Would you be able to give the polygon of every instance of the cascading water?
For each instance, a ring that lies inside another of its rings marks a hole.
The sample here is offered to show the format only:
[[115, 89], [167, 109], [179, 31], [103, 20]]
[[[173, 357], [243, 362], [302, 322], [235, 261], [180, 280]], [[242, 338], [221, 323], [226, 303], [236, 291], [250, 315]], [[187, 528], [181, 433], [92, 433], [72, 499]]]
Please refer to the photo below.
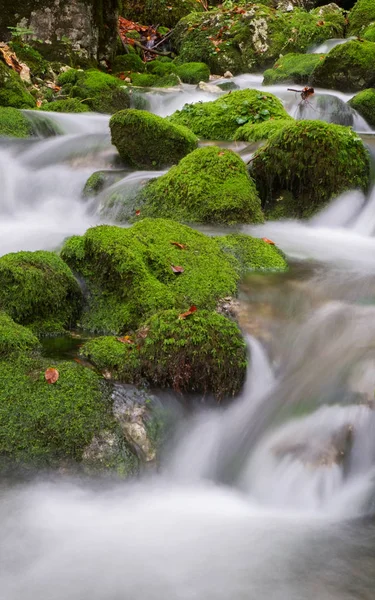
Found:
[[[244, 284], [243, 329], [249, 332], [250, 369], [242, 395], [232, 405], [215, 410], [207, 408], [189, 419], [181, 415], [174, 446], [163, 458], [160, 471], [131, 484], [58, 479], [0, 486], [0, 587], [3, 600], [159, 600], [163, 599], [248, 600], [373, 600], [375, 581], [374, 477], [375, 453], [375, 418], [373, 408], [375, 381], [375, 248], [374, 193], [367, 198], [350, 191], [308, 222], [286, 221], [241, 228], [255, 236], [271, 238], [290, 257], [302, 261], [284, 275], [251, 276]], [[37, 115], [36, 119], [49, 119], [59, 134], [53, 138], [0, 143], [0, 253], [23, 249], [56, 248], [68, 234], [81, 233], [104, 218], [115, 219], [116, 214], [101, 216], [108, 193], [129, 191], [158, 173], [127, 173], [93, 201], [81, 196], [85, 180], [95, 169], [118, 170], [108, 133], [108, 118], [94, 115]], [[190, 99], [210, 99], [189, 89], [161, 105], [159, 95], [150, 95], [155, 112], [173, 111]], [[253, 323], [258, 316], [265, 325], [258, 340], [253, 336]], [[236, 77], [239, 86], [253, 85], [257, 76]]]

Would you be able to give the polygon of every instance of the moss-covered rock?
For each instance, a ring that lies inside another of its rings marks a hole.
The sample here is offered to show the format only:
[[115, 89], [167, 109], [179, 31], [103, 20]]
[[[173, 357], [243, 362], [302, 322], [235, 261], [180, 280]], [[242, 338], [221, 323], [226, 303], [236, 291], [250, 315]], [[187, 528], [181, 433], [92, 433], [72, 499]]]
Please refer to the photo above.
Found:
[[375, 127], [375, 89], [371, 88], [358, 93], [349, 101], [349, 105], [361, 115], [371, 127]]
[[28, 91], [25, 85], [17, 73], [0, 60], [0, 106], [7, 106], [21, 109], [34, 108], [36, 103], [32, 95]]
[[167, 27], [174, 27], [181, 18], [194, 11], [202, 11], [203, 7], [195, 0], [158, 0], [156, 3], [155, 0], [137, 0], [135, 3], [134, 0], [123, 0], [122, 5], [122, 15], [128, 19], [144, 24], [158, 24]]
[[0, 309], [6, 312], [18, 323], [29, 326], [38, 333], [56, 333], [74, 325], [79, 315], [82, 304], [82, 295], [79, 287], [70, 270], [64, 262], [52, 252], [42, 251], [35, 252], [20, 252], [7, 254], [0, 258]]
[[375, 42], [375, 22], [374, 22], [364, 29], [362, 35], [361, 33], [361, 37], [366, 40], [371, 42]]
[[213, 140], [233, 140], [237, 129], [247, 123], [258, 123], [274, 118], [289, 118], [280, 100], [270, 93], [247, 89], [228, 93], [213, 101], [209, 102], [184, 105], [182, 110], [174, 112], [169, 118], [170, 122], [179, 125], [185, 125], [201, 138]]
[[50, 102], [43, 104], [40, 109], [46, 111], [58, 112], [65, 113], [78, 113], [87, 112], [91, 110], [89, 106], [81, 101], [77, 98], [71, 98], [67, 99], [63, 99]]
[[315, 68], [311, 77], [311, 81], [313, 86], [340, 90], [346, 92], [355, 92], [375, 85], [375, 43], [364, 41], [350, 41], [332, 49], [320, 63]]
[[268, 69], [264, 73], [263, 85], [272, 85], [284, 82], [288, 82], [303, 85], [308, 83], [309, 78], [317, 64], [324, 58], [324, 55], [312, 54], [301, 54], [289, 53], [277, 60], [272, 69]]
[[[157, 217], [172, 218], [178, 221], [213, 224], [218, 223], [230, 224], [239, 223], [262, 222], [263, 218], [260, 203], [254, 183], [248, 175], [245, 164], [237, 154], [230, 150], [223, 150], [217, 147], [204, 147], [196, 150], [181, 160], [179, 164], [171, 169], [168, 173], [149, 183], [139, 192], [135, 200], [135, 209], [140, 209], [143, 217]], [[132, 214], [124, 215], [126, 220], [134, 216], [134, 208]]]
[[299, 218], [311, 215], [331, 198], [346, 190], [358, 188], [366, 191], [369, 184], [370, 165], [368, 153], [359, 137], [349, 128], [317, 121], [298, 121], [287, 126], [270, 138], [265, 146], [258, 150], [252, 162], [251, 173], [255, 180], [265, 210], [271, 210], [281, 192], [288, 191], [296, 198]]
[[23, 138], [29, 137], [32, 133], [32, 127], [30, 122], [23, 114], [20, 110], [9, 107], [0, 107], [0, 136], [5, 136]]
[[12, 356], [27, 353], [33, 350], [39, 349], [40, 343], [33, 333], [27, 328], [15, 323], [10, 316], [3, 312], [0, 312], [0, 361]]
[[112, 142], [116, 147], [122, 159], [126, 162], [138, 168], [160, 168], [176, 163], [184, 156], [197, 147], [197, 137], [187, 129], [173, 124], [162, 118], [145, 111], [130, 109], [124, 111], [120, 111], [111, 118], [110, 123]]
[[334, 37], [344, 37], [345, 20], [342, 11], [336, 7], [325, 7], [309, 12], [296, 8], [292, 11], [277, 10], [257, 3], [245, 2], [241, 11], [236, 4], [226, 9], [225, 3], [220, 7], [205, 13], [194, 13], [180, 20], [174, 32], [173, 42], [182, 62], [202, 61], [208, 64], [214, 74], [222, 74], [229, 69], [233, 74], [258, 70], [272, 65], [280, 55], [292, 52], [303, 53], [310, 46]]
[[159, 387], [170, 387], [179, 392], [213, 393], [218, 400], [236, 395], [240, 391], [245, 377], [247, 361], [245, 344], [238, 326], [223, 316], [209, 311], [198, 311], [185, 319], [179, 319], [179, 313], [175, 310], [161, 311], [152, 316], [137, 333], [124, 344], [113, 338], [105, 337], [86, 343], [81, 350], [82, 354], [88, 358], [100, 369], [109, 369], [114, 378], [130, 383], [144, 381]]
[[141, 73], [145, 71], [146, 66], [139, 55], [134, 52], [128, 54], [117, 56], [112, 63], [112, 71], [114, 74], [118, 73], [135, 71]]
[[105, 189], [118, 181], [124, 177], [124, 173], [120, 171], [111, 171], [113, 170], [105, 171], [103, 170], [94, 172], [87, 180], [84, 187], [82, 194], [84, 198], [92, 197], [98, 195]]
[[11, 49], [16, 53], [18, 60], [25, 63], [29, 67], [31, 76], [34, 77], [45, 78], [51, 71], [49, 64], [37, 50], [28, 44], [23, 42], [19, 39], [11, 42], [10, 45]]
[[357, 0], [353, 8], [349, 14], [349, 35], [357, 35], [361, 34], [364, 29], [373, 22], [375, 21], [375, 3], [371, 0]]
[[205, 63], [199, 62], [191, 62], [185, 64], [179, 65], [176, 67], [176, 73], [183, 83], [192, 84], [197, 84], [201, 81], [209, 81], [210, 73], [209, 67]]
[[88, 105], [91, 110], [98, 112], [111, 114], [129, 107], [130, 103], [129, 93], [121, 80], [113, 76], [107, 74], [95, 69], [90, 69], [86, 71], [70, 69], [59, 76], [58, 81], [62, 88], [63, 93], [67, 94], [73, 98], [81, 99], [84, 104]]
[[272, 135], [281, 130], [295, 120], [291, 118], [275, 119], [271, 119], [262, 123], [255, 124], [249, 123], [239, 128], [236, 132], [234, 137], [235, 141], [241, 141], [254, 142], [269, 139]]
[[176, 74], [171, 72], [171, 73], [161, 76], [155, 74], [149, 73], [131, 73], [131, 79], [132, 85], [139, 87], [145, 87], [149, 88], [154, 87], [161, 88], [174, 87], [180, 85], [180, 80]]
[[236, 259], [237, 263], [235, 267], [238, 271], [241, 278], [251, 272], [258, 271], [266, 271], [271, 272], [286, 271], [288, 267], [284, 255], [276, 246], [268, 243], [261, 239], [252, 237], [245, 234], [230, 234], [228, 235], [216, 238], [219, 245], [222, 250]]

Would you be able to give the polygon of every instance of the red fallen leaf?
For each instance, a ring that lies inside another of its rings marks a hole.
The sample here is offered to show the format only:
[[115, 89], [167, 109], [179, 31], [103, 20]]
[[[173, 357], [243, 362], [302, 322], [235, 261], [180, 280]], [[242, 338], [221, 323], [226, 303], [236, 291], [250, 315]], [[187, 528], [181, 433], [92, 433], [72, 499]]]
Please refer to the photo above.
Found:
[[135, 213], [137, 217], [138, 216], [141, 214], [141, 210], [138, 209], [138, 211], [137, 209]]
[[180, 249], [187, 249], [187, 246], [183, 244], [176, 242], [171, 241], [170, 243], [175, 246], [179, 248]]
[[180, 314], [178, 318], [181, 320], [185, 319], [189, 316], [193, 314], [197, 311], [197, 307], [194, 305], [192, 305], [189, 309], [189, 310], [184, 313]]
[[261, 238], [264, 242], [270, 245], [275, 245], [275, 243], [271, 240], [265, 237]]
[[45, 372], [44, 377], [45, 375], [45, 380], [46, 380], [48, 384], [52, 384], [56, 383], [59, 378], [59, 373], [57, 369], [53, 368], [48, 368]]
[[76, 357], [75, 356], [74, 361], [79, 364], [84, 364], [84, 362], [78, 358]]
[[317, 26], [323, 26], [325, 25], [325, 21], [321, 20], [317, 22]]
[[176, 274], [180, 274], [184, 272], [184, 268], [180, 266], [176, 266], [172, 265], [171, 266], [172, 271]]
[[134, 344], [134, 341], [131, 340], [130, 336], [126, 335], [128, 336], [118, 337], [117, 336], [116, 340], [122, 343], [127, 344]]

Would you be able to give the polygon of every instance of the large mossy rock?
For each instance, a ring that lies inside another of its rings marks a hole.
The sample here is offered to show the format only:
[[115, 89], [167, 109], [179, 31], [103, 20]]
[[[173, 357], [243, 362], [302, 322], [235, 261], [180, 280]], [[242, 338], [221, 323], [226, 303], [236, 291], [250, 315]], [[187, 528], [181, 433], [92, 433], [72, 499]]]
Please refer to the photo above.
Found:
[[363, 33], [363, 30], [373, 22], [375, 21], [375, 3], [371, 0], [357, 0], [353, 8], [349, 14], [349, 35], [359, 35]]
[[185, 62], [202, 61], [208, 64], [212, 73], [221, 74], [228, 70], [235, 74], [258, 70], [272, 65], [280, 55], [292, 52], [304, 53], [311, 45], [321, 43], [330, 38], [344, 37], [345, 20], [342, 12], [335, 4], [308, 12], [297, 8], [288, 12], [278, 10], [256, 3], [245, 2], [241, 8], [236, 4], [229, 8], [222, 7], [203, 13], [193, 13], [182, 19], [175, 28], [173, 42], [180, 59]]
[[230, 234], [215, 238], [221, 249], [227, 254], [232, 256], [236, 259], [237, 263], [235, 267], [241, 278], [253, 271], [282, 272], [287, 270], [287, 265], [284, 255], [272, 244], [267, 243], [263, 239], [255, 238], [245, 234]]
[[311, 82], [313, 86], [333, 89], [337, 89], [344, 92], [355, 92], [375, 85], [375, 43], [364, 41], [351, 41], [337, 46], [330, 51], [323, 60], [317, 65], [312, 74], [311, 78]]
[[174, 27], [181, 18], [195, 11], [203, 11], [203, 6], [195, 0], [161, 0], [157, 1], [153, 0], [123, 0], [121, 14], [126, 18], [143, 24], [160, 25], [167, 27]]
[[360, 138], [349, 128], [317, 121], [298, 121], [287, 126], [271, 137], [265, 146], [258, 150], [253, 159], [251, 171], [261, 197], [263, 207], [266, 212], [273, 210], [281, 194], [285, 191], [291, 193], [294, 199], [293, 210], [290, 201], [285, 216], [306, 217], [311, 215], [333, 197], [346, 190], [355, 189], [367, 190], [369, 183], [370, 166], [369, 155]]
[[113, 114], [130, 106], [130, 99], [129, 94], [122, 81], [115, 77], [95, 69], [90, 69], [86, 71], [72, 69], [60, 75], [58, 82], [62, 87], [63, 93], [80, 100], [92, 110], [100, 113]]
[[68, 266], [54, 253], [45, 251], [21, 252], [7, 254], [0, 258], [0, 309], [6, 312], [18, 323], [32, 327], [38, 333], [57, 333], [75, 324], [82, 308], [82, 294], [78, 284]]
[[283, 129], [287, 125], [291, 124], [294, 120], [291, 117], [287, 119], [274, 119], [266, 121], [262, 123], [256, 124], [249, 123], [239, 128], [236, 132], [235, 137], [235, 141], [240, 141], [255, 142], [269, 139], [273, 135]]
[[185, 105], [182, 110], [177, 111], [169, 117], [170, 122], [179, 125], [185, 125], [201, 138], [212, 140], [233, 140], [236, 132], [239, 127], [247, 123], [257, 123], [273, 119], [289, 118], [280, 100], [270, 93], [247, 89], [228, 93], [213, 101], [203, 103], [189, 104]]
[[301, 85], [306, 85], [314, 69], [321, 61], [324, 57], [324, 55], [312, 54], [302, 54], [290, 53], [278, 59], [272, 69], [268, 69], [264, 73], [263, 85], [272, 85], [285, 82], [294, 83]]
[[88, 358], [100, 369], [109, 371], [113, 378], [129, 383], [139, 383], [146, 381], [151, 385], [162, 387], [169, 387], [179, 392], [212, 393], [218, 400], [236, 395], [240, 390], [245, 379], [247, 360], [245, 343], [237, 325], [223, 316], [216, 313], [204, 310], [195, 312], [184, 319], [179, 318], [179, 312], [175, 310], [167, 310], [154, 314], [135, 335], [127, 338], [127, 343], [122, 343], [115, 338], [103, 337], [86, 343], [81, 350], [82, 355]]
[[362, 91], [357, 94], [349, 101], [349, 105], [361, 115], [371, 127], [375, 128], [375, 89], [371, 88]]
[[[81, 323], [83, 327], [94, 332], [118, 334], [137, 328], [144, 320], [160, 310], [176, 308], [182, 312], [192, 304], [201, 309], [214, 310], [220, 298], [236, 295], [241, 267], [237, 258], [221, 248], [218, 241], [178, 222], [161, 219], [145, 219], [127, 229], [111, 226], [101, 226], [89, 229], [83, 237], [75, 236], [65, 242], [61, 255], [70, 267], [84, 279], [87, 287], [86, 306]], [[261, 268], [258, 253], [256, 260], [247, 262], [247, 268], [255, 270]], [[275, 268], [280, 268], [280, 254], [274, 246]], [[267, 258], [263, 268], [269, 268], [269, 247], [262, 241]], [[175, 272], [177, 266], [182, 268], [181, 274]], [[284, 261], [283, 270], [287, 269]]]
[[9, 107], [0, 107], [0, 137], [5, 136], [23, 138], [29, 137], [32, 133], [32, 128], [31, 123], [20, 110]]
[[195, 149], [198, 141], [195, 135], [186, 128], [175, 125], [160, 117], [145, 111], [134, 109], [117, 112], [111, 119], [110, 124], [112, 142], [116, 147], [122, 159], [126, 162], [137, 168], [145, 169], [150, 168], [162, 168], [176, 163], [187, 154]]
[[196, 223], [219, 224], [250, 223], [263, 222], [263, 216], [258, 195], [254, 183], [249, 176], [245, 164], [237, 154], [230, 150], [223, 150], [217, 147], [204, 147], [196, 150], [184, 158], [166, 174], [148, 183], [138, 194], [135, 200], [135, 208], [141, 211], [142, 217], [157, 217], [172, 218], [178, 221]]
[[27, 328], [14, 322], [12, 318], [4, 312], [0, 312], [0, 361], [17, 355], [39, 349], [40, 345], [39, 341], [35, 335]]
[[36, 103], [32, 95], [28, 91], [24, 83], [17, 73], [0, 60], [0, 106], [11, 107], [22, 109], [35, 108]]
[[40, 109], [45, 111], [65, 113], [79, 113], [86, 112], [90, 111], [90, 107], [86, 104], [82, 102], [77, 98], [69, 98], [46, 103]]

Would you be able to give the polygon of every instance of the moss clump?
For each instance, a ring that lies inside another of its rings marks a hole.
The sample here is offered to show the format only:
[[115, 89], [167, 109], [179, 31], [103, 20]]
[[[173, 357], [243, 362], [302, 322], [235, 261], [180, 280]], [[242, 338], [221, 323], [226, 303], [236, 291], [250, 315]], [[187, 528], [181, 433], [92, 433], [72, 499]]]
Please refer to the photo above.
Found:
[[34, 108], [35, 106], [35, 101], [32, 95], [27, 90], [23, 82], [17, 73], [0, 60], [0, 106], [12, 107], [21, 109]]
[[324, 57], [324, 55], [311, 54], [300, 54], [290, 53], [278, 59], [272, 69], [266, 70], [264, 74], [263, 85], [272, 85], [284, 82], [294, 83], [303, 85], [308, 83], [309, 78], [317, 64], [319, 64]]
[[298, 200], [299, 218], [311, 215], [331, 198], [346, 190], [358, 188], [366, 190], [369, 184], [370, 163], [368, 153], [359, 137], [349, 128], [317, 121], [298, 121], [290, 124], [271, 137], [266, 145], [257, 151], [253, 159], [251, 173], [255, 180], [265, 210], [271, 210], [277, 198], [282, 191], [289, 191]]
[[167, 74], [161, 77], [157, 75], [148, 73], [134, 73], [131, 75], [132, 85], [139, 87], [173, 87], [179, 85], [180, 81], [177, 75], [174, 73]]
[[206, 310], [198, 311], [185, 319], [179, 319], [179, 313], [175, 310], [166, 310], [158, 313], [151, 317], [137, 333], [130, 344], [122, 344], [111, 338], [100, 338], [87, 343], [82, 349], [82, 354], [87, 357], [100, 368], [110, 368], [112, 376], [128, 383], [146, 381], [158, 387], [170, 387], [179, 392], [213, 393], [218, 400], [236, 395], [240, 391], [245, 377], [247, 361], [245, 344], [238, 326], [223, 316]]
[[209, 81], [210, 73], [209, 67], [205, 63], [199, 62], [191, 62], [177, 66], [176, 71], [177, 74], [183, 83], [190, 84], [197, 84], [201, 81]]
[[284, 256], [280, 250], [275, 246], [268, 243], [261, 239], [252, 237], [245, 234], [230, 234], [225, 236], [216, 238], [219, 245], [224, 252], [230, 254], [236, 259], [237, 263], [236, 267], [241, 278], [250, 272], [257, 271], [286, 271], [288, 266]]
[[79, 113], [86, 112], [90, 111], [90, 107], [86, 104], [82, 102], [77, 98], [70, 98], [68, 99], [58, 100], [44, 104], [41, 108], [41, 110], [48, 111], [66, 113]]
[[32, 127], [30, 122], [23, 114], [20, 110], [9, 107], [0, 107], [0, 136], [7, 136], [21, 138], [29, 137], [32, 133]]
[[61, 73], [58, 77], [57, 82], [59, 86], [74, 85], [78, 80], [79, 76], [83, 74], [83, 72], [84, 71], [70, 68], [69, 69]]
[[[22, 357], [0, 362], [0, 465], [5, 459], [42, 466], [55, 466], [62, 459], [80, 460], [85, 446], [90, 443], [93, 436], [103, 429], [113, 429], [115, 425], [109, 402], [103, 399], [102, 379], [91, 370], [76, 364], [67, 362], [49, 363], [46, 359]], [[44, 373], [47, 368], [52, 366], [58, 369], [59, 380], [51, 386], [45, 381]]]
[[171, 123], [188, 127], [197, 135], [203, 139], [218, 140], [233, 140], [237, 129], [247, 123], [259, 123], [274, 118], [288, 118], [288, 115], [279, 99], [272, 94], [255, 90], [241, 90], [226, 94], [216, 100], [209, 102], [185, 105], [182, 110], [175, 112], [169, 119]]
[[133, 71], [141, 73], [145, 71], [145, 64], [137, 53], [130, 53], [129, 54], [117, 56], [114, 60], [112, 64], [112, 71], [114, 74], [119, 73]]
[[18, 59], [22, 62], [26, 63], [29, 68], [30, 68], [30, 72], [33, 77], [38, 77], [45, 78], [48, 74], [50, 70], [49, 64], [37, 50], [31, 46], [18, 40], [10, 43], [11, 48], [16, 54]]
[[172, 218], [179, 221], [201, 223], [222, 223], [227, 224], [257, 222], [263, 222], [263, 217], [255, 185], [248, 175], [246, 167], [241, 158], [231, 150], [223, 150], [217, 147], [207, 147], [196, 150], [181, 160], [179, 164], [171, 169], [168, 173], [149, 183], [139, 192], [135, 200], [135, 207], [141, 209], [142, 216]]
[[38, 340], [30, 330], [22, 326], [17, 324], [4, 312], [0, 312], [0, 360], [22, 353], [27, 353], [33, 350], [38, 349], [40, 345]]
[[375, 43], [371, 42], [350, 41], [332, 49], [320, 63], [315, 68], [311, 76], [312, 85], [332, 89], [336, 89], [347, 92], [355, 92], [375, 85]]
[[273, 135], [281, 130], [286, 126], [292, 123], [295, 120], [291, 118], [275, 119], [269, 120], [262, 123], [256, 124], [249, 123], [239, 128], [236, 132], [234, 139], [238, 141], [256, 142], [257, 141], [269, 139]]
[[20, 252], [7, 254], [0, 258], [0, 308], [6, 312], [18, 323], [29, 326], [41, 333], [59, 332], [65, 327], [69, 327], [75, 324], [82, 305], [82, 295], [79, 287], [70, 270], [64, 262], [52, 252], [39, 251], [37, 252]]
[[371, 42], [375, 42], [375, 22], [372, 22], [363, 32], [363, 34], [361, 34], [363, 38], [364, 39]]
[[203, 10], [202, 6], [195, 0], [159, 0], [156, 2], [153, 0], [123, 0], [122, 5], [122, 15], [128, 19], [145, 24], [159, 24], [165, 27], [174, 27], [180, 19], [191, 12]]
[[187, 129], [175, 125], [162, 118], [144, 111], [133, 109], [120, 111], [111, 118], [110, 125], [112, 140], [123, 160], [138, 168], [161, 168], [175, 163], [197, 147], [197, 138]]
[[68, 93], [71, 97], [81, 99], [92, 110], [98, 112], [111, 114], [129, 107], [130, 103], [129, 94], [121, 80], [95, 69], [84, 71], [72, 69], [60, 75], [59, 79], [60, 83], [63, 87], [63, 92]]
[[357, 0], [353, 8], [349, 14], [349, 35], [356, 35], [362, 33], [362, 30], [371, 23], [375, 21], [375, 3], [371, 0]]
[[375, 90], [374, 88], [368, 89], [358, 93], [349, 101], [349, 105], [359, 113], [366, 121], [371, 127], [375, 127]]

